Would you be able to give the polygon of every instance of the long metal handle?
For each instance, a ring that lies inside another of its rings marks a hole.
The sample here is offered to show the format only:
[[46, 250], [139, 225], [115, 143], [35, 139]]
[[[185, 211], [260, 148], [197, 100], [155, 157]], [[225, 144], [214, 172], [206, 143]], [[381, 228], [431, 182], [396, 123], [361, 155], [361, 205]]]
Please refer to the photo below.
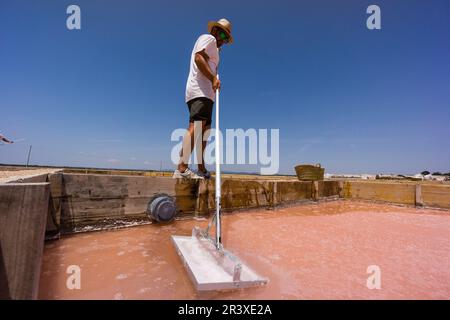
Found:
[[[221, 229], [221, 219], [220, 215], [221, 205], [221, 181], [220, 164], [221, 160], [220, 153], [220, 139], [219, 116], [219, 89], [216, 89], [216, 109], [215, 120], [216, 124], [215, 133], [215, 158], [216, 162], [215, 165], [215, 188], [216, 210], [216, 247], [218, 250], [222, 250]], [[218, 74], [216, 78], [219, 78]]]

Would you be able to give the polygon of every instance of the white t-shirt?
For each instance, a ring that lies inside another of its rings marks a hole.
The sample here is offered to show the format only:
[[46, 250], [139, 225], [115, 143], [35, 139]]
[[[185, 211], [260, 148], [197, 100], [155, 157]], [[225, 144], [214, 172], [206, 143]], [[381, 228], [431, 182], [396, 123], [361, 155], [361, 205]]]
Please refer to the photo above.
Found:
[[203, 50], [209, 56], [208, 63], [213, 74], [217, 76], [217, 71], [219, 63], [219, 52], [215, 37], [209, 34], [202, 34], [197, 40], [194, 46], [191, 56], [189, 76], [188, 77], [186, 87], [185, 101], [187, 102], [195, 98], [202, 97], [206, 97], [214, 101], [215, 99], [215, 93], [212, 87], [211, 81], [200, 71], [195, 62], [195, 54]]

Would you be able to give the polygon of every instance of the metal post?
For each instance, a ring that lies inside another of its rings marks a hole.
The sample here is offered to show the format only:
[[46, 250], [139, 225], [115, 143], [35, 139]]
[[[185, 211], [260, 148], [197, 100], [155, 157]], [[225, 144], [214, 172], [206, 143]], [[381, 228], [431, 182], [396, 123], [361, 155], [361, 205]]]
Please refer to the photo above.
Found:
[[32, 149], [32, 145], [30, 145], [28, 155], [26, 167], [28, 167], [30, 158], [31, 151]]

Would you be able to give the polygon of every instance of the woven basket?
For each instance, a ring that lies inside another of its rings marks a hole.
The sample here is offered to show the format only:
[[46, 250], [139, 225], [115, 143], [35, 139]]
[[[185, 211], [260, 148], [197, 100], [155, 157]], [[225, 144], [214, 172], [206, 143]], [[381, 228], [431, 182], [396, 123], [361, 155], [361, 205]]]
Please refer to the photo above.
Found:
[[318, 165], [299, 165], [295, 167], [295, 169], [297, 176], [300, 181], [312, 181], [323, 180], [324, 178], [324, 174], [325, 168], [322, 168], [320, 164], [316, 164]]

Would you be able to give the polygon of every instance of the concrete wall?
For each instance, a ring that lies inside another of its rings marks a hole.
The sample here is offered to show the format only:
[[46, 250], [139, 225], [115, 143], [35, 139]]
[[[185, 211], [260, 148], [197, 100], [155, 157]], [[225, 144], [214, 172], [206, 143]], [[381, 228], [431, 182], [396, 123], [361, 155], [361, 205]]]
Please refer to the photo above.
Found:
[[318, 187], [318, 193], [317, 198], [335, 197], [339, 197], [342, 192], [342, 187], [343, 189], [342, 183], [339, 181], [317, 181]]
[[[153, 198], [161, 194], [169, 195], [176, 200], [178, 215], [201, 215], [213, 211], [215, 207], [215, 180], [204, 181], [173, 179], [169, 177], [129, 175], [62, 173], [55, 173], [33, 177], [28, 181], [50, 181], [50, 197], [47, 220], [47, 238], [57, 237], [61, 233], [72, 232], [78, 227], [101, 224], [105, 221], [126, 221], [135, 219], [148, 220], [146, 213], [148, 205]], [[228, 211], [261, 207], [271, 207], [308, 200], [317, 200], [328, 197], [372, 200], [411, 205], [421, 205], [450, 208], [450, 185], [424, 185], [409, 183], [328, 180], [311, 182], [291, 180], [222, 178], [222, 209]]]
[[[154, 197], [160, 194], [165, 194], [174, 198], [177, 206], [178, 215], [189, 214], [205, 214], [215, 209], [215, 179], [205, 181], [201, 180], [190, 180], [174, 179], [167, 177], [155, 177], [112, 175], [91, 175], [63, 173], [60, 200], [61, 209], [60, 222], [62, 232], [70, 232], [79, 226], [99, 223], [103, 220], [110, 219], [147, 219], [146, 213], [148, 205]], [[222, 179], [222, 209], [228, 211], [260, 207], [268, 207], [303, 200], [312, 200], [312, 182], [235, 179]], [[320, 183], [319, 192], [320, 196], [338, 196], [338, 181], [324, 181]]]
[[61, 221], [61, 204], [63, 196], [63, 188], [64, 190], [63, 182], [63, 178], [62, 173], [54, 173], [52, 174], [48, 174], [47, 179], [50, 185], [50, 196], [48, 210], [46, 230], [46, 238], [52, 239], [59, 236], [59, 232]]
[[61, 216], [61, 231], [69, 231], [78, 225], [94, 223], [106, 219], [122, 219], [145, 218], [147, 207], [152, 198], [160, 194], [165, 194], [175, 198], [177, 202], [178, 214], [195, 213], [199, 185], [199, 181], [186, 181], [164, 177], [154, 177], [115, 175], [98, 175], [68, 174], [64, 173], [62, 177]]
[[450, 209], [450, 185], [428, 184], [410, 183], [406, 183], [384, 182], [386, 183], [376, 182], [346, 181], [343, 184], [342, 196], [345, 198], [383, 201], [400, 204], [422, 206], [445, 208]]
[[40, 175], [36, 175], [28, 177], [17, 179], [19, 180], [12, 182], [15, 183], [38, 183], [47, 182], [47, 179], [48, 175], [46, 174], [38, 174]]
[[438, 207], [450, 209], [450, 185], [421, 185], [421, 189], [422, 201], [423, 205], [435, 207]]
[[[156, 176], [85, 174], [54, 173], [24, 179], [19, 183], [0, 184], [0, 298], [27, 299], [36, 299], [45, 229], [49, 233], [69, 233], [79, 227], [99, 223], [105, 220], [112, 221], [132, 219], [148, 219], [146, 213], [148, 205], [158, 195], [164, 194], [173, 197], [176, 202], [178, 215], [200, 215], [213, 211], [215, 207], [215, 181], [173, 179], [169, 177]], [[450, 185], [437, 185], [410, 183], [351, 181], [340, 181], [332, 180], [309, 182], [291, 180], [224, 178], [222, 182], [222, 208], [226, 211], [263, 207], [271, 207], [308, 200], [317, 200], [329, 197], [372, 200], [411, 205], [422, 205], [450, 209]]]
[[313, 199], [313, 182], [297, 181], [277, 181], [275, 188], [275, 204], [289, 203], [301, 200]]
[[362, 182], [347, 182], [344, 183], [344, 197], [349, 198], [371, 200], [384, 201], [402, 204], [415, 205], [415, 185], [413, 184], [380, 183]]
[[11, 182], [8, 184], [15, 183], [37, 183], [50, 182], [50, 194], [48, 212], [47, 223], [46, 230], [47, 238], [53, 238], [59, 235], [59, 229], [61, 208], [62, 188], [63, 188], [62, 181], [62, 173], [58, 171], [54, 173], [32, 175], [27, 177], [21, 178]]
[[[225, 211], [240, 210], [238, 209], [261, 207], [273, 206], [274, 204], [273, 196], [274, 182], [258, 180], [223, 179], [222, 179], [221, 193], [222, 201], [222, 209]], [[196, 211], [197, 214], [203, 214], [211, 211], [215, 209], [215, 179], [211, 179], [208, 181], [202, 181], [200, 184], [198, 205]]]
[[50, 190], [49, 183], [23, 183], [21, 184], [0, 184], [0, 191], [0, 281], [5, 282], [1, 287], [0, 293], [4, 298], [21, 299], [33, 299], [37, 298], [40, 270], [48, 210]]

